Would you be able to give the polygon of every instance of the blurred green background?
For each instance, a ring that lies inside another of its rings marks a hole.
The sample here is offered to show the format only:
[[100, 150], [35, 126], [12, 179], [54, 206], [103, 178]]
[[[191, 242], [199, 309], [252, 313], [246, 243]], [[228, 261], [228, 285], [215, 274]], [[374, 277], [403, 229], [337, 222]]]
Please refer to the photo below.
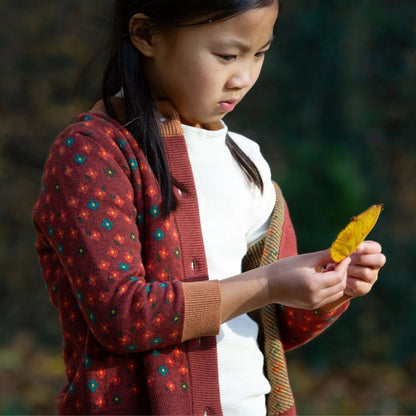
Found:
[[[415, 276], [416, 194], [416, 4], [415, 0], [315, 0], [286, 0], [276, 32], [276, 40], [267, 58], [261, 79], [236, 112], [225, 119], [231, 128], [258, 140], [286, 197], [297, 232], [300, 252], [325, 249], [351, 217], [375, 203], [384, 203], [385, 208], [370, 238], [380, 241], [389, 259], [372, 294], [356, 300], [337, 324], [316, 340], [287, 356], [299, 414], [363, 415], [416, 414], [416, 280]], [[60, 332], [57, 315], [48, 300], [35, 255], [31, 210], [38, 191], [43, 163], [54, 137], [79, 112], [89, 108], [94, 101], [100, 82], [102, 55], [86, 66], [102, 48], [110, 25], [110, 0], [81, 2], [51, 0], [47, 2], [0, 0], [0, 195], [0, 414], [54, 414], [54, 397], [64, 384]]]

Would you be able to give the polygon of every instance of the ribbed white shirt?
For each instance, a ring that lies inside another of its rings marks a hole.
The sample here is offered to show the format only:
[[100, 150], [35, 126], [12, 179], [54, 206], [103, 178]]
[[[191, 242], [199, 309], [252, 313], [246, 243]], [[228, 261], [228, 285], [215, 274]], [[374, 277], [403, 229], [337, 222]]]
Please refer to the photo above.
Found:
[[[241, 262], [249, 246], [262, 238], [267, 231], [271, 214], [275, 203], [275, 194], [269, 166], [261, 154], [258, 144], [253, 141], [230, 131], [230, 136], [256, 165], [264, 181], [264, 190], [263, 195], [258, 188], [249, 182], [226, 146], [225, 140], [228, 130], [224, 123], [222, 129], [213, 131], [183, 125], [184, 133], [197, 192], [202, 231], [210, 279], [223, 279], [241, 273]], [[220, 333], [217, 337], [218, 365], [221, 402], [224, 416], [249, 416], [266, 415], [265, 395], [270, 392], [270, 385], [263, 373], [264, 358], [257, 344], [258, 325], [246, 314], [222, 324]]]

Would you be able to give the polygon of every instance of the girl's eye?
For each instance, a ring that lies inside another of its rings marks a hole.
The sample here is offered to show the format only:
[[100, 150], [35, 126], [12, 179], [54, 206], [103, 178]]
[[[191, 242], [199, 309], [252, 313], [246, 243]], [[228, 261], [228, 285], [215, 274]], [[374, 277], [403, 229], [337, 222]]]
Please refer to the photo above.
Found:
[[255, 54], [256, 57], [264, 57], [267, 51], [267, 50], [265, 51], [261, 51]]
[[230, 62], [236, 59], [236, 55], [218, 55], [221, 59], [225, 61]]

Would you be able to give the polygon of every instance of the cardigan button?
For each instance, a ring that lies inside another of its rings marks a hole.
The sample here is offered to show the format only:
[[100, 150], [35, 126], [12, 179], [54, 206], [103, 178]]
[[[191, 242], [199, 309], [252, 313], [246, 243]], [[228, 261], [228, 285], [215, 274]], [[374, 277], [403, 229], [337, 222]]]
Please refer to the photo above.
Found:
[[181, 189], [178, 188], [178, 194], [181, 198], [182, 197], [182, 193], [183, 194]]

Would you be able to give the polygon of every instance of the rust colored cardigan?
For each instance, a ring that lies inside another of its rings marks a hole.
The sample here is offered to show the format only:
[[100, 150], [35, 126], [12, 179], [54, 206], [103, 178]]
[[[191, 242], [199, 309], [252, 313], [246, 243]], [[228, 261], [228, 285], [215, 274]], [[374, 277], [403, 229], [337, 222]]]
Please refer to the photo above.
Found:
[[[36, 245], [44, 279], [47, 285], [51, 301], [59, 312], [64, 342], [63, 353], [68, 383], [57, 397], [58, 414], [193, 415], [221, 415], [216, 350], [216, 339], [220, 326], [221, 295], [218, 281], [209, 281], [199, 218], [197, 196], [182, 130], [175, 110], [167, 103], [161, 103], [159, 108], [163, 121], [161, 125], [170, 169], [173, 176], [188, 192], [174, 188], [179, 207], [166, 218], [161, 215], [159, 207], [161, 200], [157, 182], [141, 150], [130, 133], [116, 121], [98, 112], [83, 113], [58, 136], [53, 144], [44, 169], [41, 190], [33, 212], [33, 217], [38, 236]], [[296, 310], [272, 304], [252, 315], [260, 324], [262, 336], [260, 342], [265, 354], [266, 369], [272, 388], [268, 401], [268, 414], [295, 414], [295, 408], [287, 374], [284, 351], [308, 341], [330, 325], [346, 308], [346, 304], [332, 312]], [[296, 239], [287, 209], [280, 191], [277, 187], [277, 202], [268, 237], [251, 249], [244, 261], [244, 268], [250, 268], [296, 253]]]

